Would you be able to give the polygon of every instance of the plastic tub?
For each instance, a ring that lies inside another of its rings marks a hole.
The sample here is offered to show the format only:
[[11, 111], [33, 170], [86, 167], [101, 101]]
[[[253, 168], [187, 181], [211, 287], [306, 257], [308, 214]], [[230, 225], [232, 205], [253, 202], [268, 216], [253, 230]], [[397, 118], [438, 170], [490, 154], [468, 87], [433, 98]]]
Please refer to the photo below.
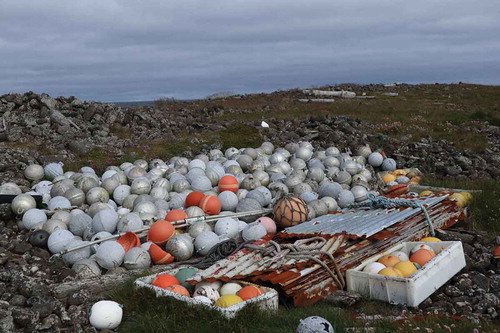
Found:
[[[404, 304], [408, 306], [416, 307], [423, 301], [449, 280], [463, 268], [466, 266], [462, 243], [458, 241], [448, 241], [446, 242], [406, 242], [395, 246], [364, 261], [363, 263], [356, 267], [348, 270], [346, 274], [348, 290], [357, 292], [369, 298], [385, 301], [394, 304]], [[395, 251], [403, 251], [408, 253], [414, 246], [424, 244], [428, 245], [436, 251], [437, 255], [409, 278], [392, 277], [368, 273], [362, 271], [365, 266], [370, 263], [376, 261], [383, 256], [391, 253]]]
[[206, 304], [190, 297], [184, 296], [152, 285], [153, 280], [159, 275], [164, 274], [169, 274], [174, 275], [182, 268], [177, 268], [136, 279], [134, 283], [137, 287], [142, 287], [150, 289], [155, 292], [157, 297], [165, 296], [166, 297], [171, 297], [194, 306], [206, 306], [222, 313], [227, 318], [233, 318], [236, 314], [239, 311], [249, 304], [257, 303], [258, 307], [265, 311], [277, 311], [278, 307], [278, 294], [274, 289], [253, 284], [248, 282], [235, 281], [244, 286], [251, 285], [259, 287], [264, 291], [264, 294], [258, 296], [226, 308], [221, 308], [217, 306]]

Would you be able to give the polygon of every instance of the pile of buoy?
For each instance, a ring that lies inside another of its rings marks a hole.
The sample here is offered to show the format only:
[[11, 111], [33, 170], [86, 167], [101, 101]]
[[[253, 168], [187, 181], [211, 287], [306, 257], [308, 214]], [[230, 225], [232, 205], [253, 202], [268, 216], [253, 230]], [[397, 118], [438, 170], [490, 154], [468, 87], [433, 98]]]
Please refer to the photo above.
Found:
[[[144, 269], [153, 263], [160, 264], [189, 259], [194, 255], [204, 256], [220, 242], [230, 239], [249, 241], [260, 239], [282, 228], [309, 220], [365, 200], [374, 178], [374, 167], [386, 169], [395, 168], [395, 162], [363, 145], [354, 154], [343, 153], [336, 147], [315, 150], [309, 142], [289, 143], [283, 149], [265, 141], [259, 148], [233, 148], [223, 151], [214, 149], [205, 154], [199, 154], [192, 159], [176, 156], [169, 159], [138, 160], [110, 166], [99, 176], [92, 167], [83, 167], [77, 171], [64, 171], [62, 163], [51, 163], [45, 166], [31, 165], [24, 170], [25, 177], [32, 182], [32, 191], [25, 193], [13, 182], [0, 185], [0, 193], [17, 195], [12, 203], [12, 210], [18, 217], [19, 228], [31, 230], [30, 242], [34, 245], [48, 248], [53, 254], [79, 245], [83, 249], [63, 255], [63, 259], [76, 270], [79, 277], [91, 277], [101, 274], [101, 269], [109, 270], [122, 265], [128, 269]], [[213, 223], [197, 222], [182, 230], [176, 229], [172, 222], [192, 217], [238, 213], [271, 208], [279, 197], [289, 195], [288, 199], [275, 208], [275, 219], [260, 216], [224, 217]], [[145, 238], [126, 237], [86, 247], [89, 242], [128, 232], [132, 232], [149, 226], [150, 230]], [[41, 195], [48, 210], [37, 209], [34, 194]]]
[[386, 173], [382, 178], [386, 186], [392, 186], [400, 184], [404, 184], [411, 185], [419, 184], [422, 179], [421, 175], [416, 171], [412, 170], [408, 171], [401, 169], [397, 169], [390, 172]]
[[423, 244], [414, 246], [408, 253], [401, 251], [396, 251], [388, 255], [383, 256], [375, 262], [371, 262], [364, 267], [362, 271], [369, 273], [395, 277], [408, 278], [414, 274], [431, 260], [438, 254], [434, 249], [424, 242], [440, 242], [439, 238], [431, 237], [427, 237], [420, 240]]
[[186, 282], [188, 280], [197, 273], [197, 269], [189, 267], [187, 268], [181, 268], [175, 275], [167, 274], [163, 274], [157, 275], [151, 283], [155, 287], [161, 288], [180, 295], [192, 298], [195, 302], [208, 305], [213, 305], [222, 308], [226, 308], [258, 296], [265, 293], [263, 289], [255, 285], [245, 284], [241, 284], [238, 282], [230, 282], [224, 283], [220, 281], [206, 282], [205, 281], [192, 285]]

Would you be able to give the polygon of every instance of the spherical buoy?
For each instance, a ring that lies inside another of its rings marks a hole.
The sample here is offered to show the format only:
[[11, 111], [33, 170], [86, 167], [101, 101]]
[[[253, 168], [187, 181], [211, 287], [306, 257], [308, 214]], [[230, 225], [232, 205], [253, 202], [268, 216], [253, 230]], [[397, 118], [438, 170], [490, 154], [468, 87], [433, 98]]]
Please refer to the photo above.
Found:
[[401, 261], [393, 266], [394, 268], [398, 270], [402, 273], [403, 277], [407, 278], [414, 274], [418, 270], [414, 263], [410, 261]]
[[274, 207], [274, 214], [275, 220], [279, 226], [284, 228], [298, 224], [306, 221], [309, 211], [307, 204], [301, 199], [296, 197], [287, 196], [279, 200]]
[[199, 303], [208, 305], [212, 305], [213, 303], [213, 301], [208, 298], [209, 297], [199, 295], [197, 296], [193, 296], [193, 298], [191, 298]]
[[141, 269], [141, 270], [150, 267], [151, 263], [151, 258], [147, 250], [143, 248], [139, 247], [135, 247], [127, 251], [125, 255], [123, 264], [126, 269], [130, 270]]
[[118, 267], [122, 264], [125, 255], [125, 251], [121, 244], [115, 241], [106, 241], [99, 245], [96, 251], [95, 257], [98, 264], [102, 267], [109, 270]]
[[164, 288], [164, 289], [177, 294], [189, 297], [190, 295], [189, 291], [184, 287], [184, 286], [176, 284], [178, 285], [170, 285]]
[[234, 282], [230, 282], [225, 284], [220, 288], [219, 292], [221, 296], [226, 295], [236, 295], [242, 288], [243, 287], [239, 284]]
[[245, 198], [249, 199], [253, 199], [259, 202], [259, 205], [262, 207], [266, 206], [267, 202], [267, 200], [263, 193], [262, 192], [255, 189], [254, 190], [250, 190], [247, 194]]
[[207, 223], [203, 221], [198, 221], [200, 222], [196, 222], [191, 225], [188, 230], [189, 235], [193, 238], [195, 238], [201, 233], [205, 231], [211, 231], [211, 227]]
[[394, 171], [396, 168], [397, 167], [396, 162], [394, 159], [390, 158], [385, 158], [387, 159], [384, 159], [381, 165], [382, 170], [387, 171]]
[[381, 154], [377, 152], [372, 152], [368, 157], [368, 162], [371, 166], [376, 167], [380, 167], [382, 164], [384, 159], [382, 155], [383, 154]]
[[192, 278], [198, 271], [198, 269], [190, 267], [186, 267], [188, 268], [181, 268], [175, 275], [180, 284], [190, 291], [194, 291], [194, 286], [186, 282], [188, 280]]
[[216, 215], [220, 213], [221, 209], [222, 208], [221, 203], [218, 197], [213, 195], [208, 195], [210, 196], [206, 196], [200, 201], [199, 206], [203, 211], [209, 215]]
[[200, 202], [205, 196], [202, 192], [198, 191], [192, 191], [194, 192], [189, 193], [186, 198], [185, 207], [198, 206]]
[[192, 207], [188, 207], [185, 211], [188, 218], [195, 217], [200, 217], [205, 215], [205, 213], [200, 207], [196, 206], [190, 206]]
[[413, 262], [417, 263], [422, 267], [428, 262], [436, 256], [433, 252], [425, 249], [421, 249], [413, 253], [410, 257], [410, 261]]
[[335, 199], [338, 199], [338, 197], [342, 189], [341, 185], [339, 183], [335, 182], [324, 182], [319, 186], [318, 190], [319, 198], [327, 197], [331, 197]]
[[161, 220], [154, 223], [150, 228], [147, 235], [147, 240], [152, 242], [160, 246], [165, 245], [170, 238], [175, 234], [175, 229], [171, 222], [165, 220]]
[[409, 255], [411, 256], [413, 254], [417, 251], [421, 249], [425, 249], [430, 251], [434, 253], [435, 254], [434, 250], [429, 245], [425, 244], [420, 244], [415, 246], [410, 250], [410, 251]]
[[259, 218], [255, 221], [265, 227], [267, 233], [269, 234], [276, 233], [277, 228], [274, 220], [268, 217], [261, 217]]
[[122, 320], [123, 313], [122, 306], [114, 301], [110, 301], [104, 300], [105, 301], [100, 301], [94, 304], [90, 311], [89, 323], [95, 328], [99, 330], [110, 329], [114, 329], [119, 326]]
[[376, 274], [383, 269], [387, 267], [383, 264], [379, 262], [373, 262], [368, 264], [363, 268], [363, 272], [371, 273], [372, 274]]
[[237, 296], [238, 296], [244, 301], [258, 296], [264, 294], [264, 291], [260, 288], [256, 286], [249, 285], [242, 288], [242, 289], [237, 292]]
[[[131, 194], [131, 190], [129, 185], [119, 185], [113, 192], [113, 198], [116, 203], [120, 205], [122, 205], [124, 200]], [[132, 207], [128, 207], [126, 208], [130, 208]]]
[[199, 234], [195, 239], [194, 245], [196, 250], [199, 254], [203, 256], [207, 254], [213, 247], [219, 243], [219, 238], [217, 234], [211, 231], [204, 231]]
[[199, 286], [201, 287], [196, 287], [196, 288], [193, 294], [194, 297], [199, 296], [203, 296], [208, 298], [212, 303], [217, 301], [220, 297], [218, 290], [213, 287], [209, 286]]
[[47, 220], [47, 216], [42, 210], [35, 208], [33, 208], [28, 210], [23, 214], [22, 221], [24, 228], [29, 230], [39, 223], [45, 223]]
[[211, 190], [212, 186], [212, 182], [211, 181], [208, 177], [204, 176], [200, 176], [192, 180], [191, 186], [193, 190], [203, 192]]
[[237, 196], [234, 192], [230, 191], [224, 191], [219, 194], [218, 197], [221, 203], [221, 209], [224, 211], [234, 211], [236, 208], [238, 204], [239, 200]]
[[[67, 264], [72, 265], [74, 264], [78, 261], [83, 259], [87, 259], [91, 256], [91, 251], [90, 246], [87, 246], [82, 248], [78, 250], [73, 251], [63, 255], [63, 259]], [[77, 239], [72, 239], [66, 246], [67, 250], [78, 246], [84, 245], [89, 243], [88, 241], [84, 241]]]
[[222, 308], [226, 308], [242, 302], [243, 302], [243, 298], [242, 300], [239, 296], [232, 294], [227, 294], [229, 295], [224, 295], [219, 298], [215, 303], [215, 305]]
[[243, 229], [242, 234], [242, 238], [246, 241], [253, 241], [258, 240], [266, 236], [267, 235], [267, 231], [265, 227], [259, 223], [254, 222], [249, 224]]
[[348, 190], [341, 190], [337, 201], [339, 207], [341, 208], [345, 208], [351, 205], [356, 201], [352, 192]]
[[34, 164], [27, 166], [24, 171], [24, 175], [26, 179], [33, 181], [37, 181], [43, 179], [45, 172], [43, 167], [39, 165], [35, 164]]
[[47, 248], [47, 242], [50, 235], [47, 231], [40, 229], [41, 230], [36, 230], [30, 235], [29, 240], [30, 244], [37, 247], [42, 248]]
[[[0, 194], [17, 195], [23, 194], [21, 189], [17, 184], [10, 182], [0, 185]], [[52, 187], [52, 183], [48, 181], [43, 181], [36, 185], [35, 190], [36, 192], [41, 194], [46, 193], [50, 193], [50, 188]]]
[[74, 236], [70, 231], [60, 229], [62, 230], [57, 230], [52, 233], [48, 239], [47, 244], [49, 251], [54, 254], [54, 253], [58, 253], [62, 251], [65, 247], [74, 237]]
[[301, 320], [299, 324], [296, 329], [296, 333], [311, 333], [315, 332], [334, 333], [334, 329], [332, 324], [324, 318], [317, 316], [311, 316]]
[[387, 267], [391, 267], [400, 262], [400, 258], [394, 255], [385, 255], [378, 260], [378, 262], [382, 263], [383, 265]]
[[51, 235], [54, 231], [59, 230], [68, 230], [68, 229], [65, 223], [62, 221], [55, 219], [52, 218], [43, 224], [42, 229], [50, 233]]
[[96, 278], [101, 276], [101, 269], [98, 264], [94, 260], [90, 259], [84, 259], [77, 261], [72, 267], [72, 268], [76, 273], [77, 276], [81, 279], [87, 279]]
[[188, 218], [186, 212], [181, 209], [173, 209], [169, 211], [165, 217], [165, 220], [171, 222], [180, 221], [185, 219]]
[[353, 195], [356, 202], [361, 202], [367, 199], [367, 194], [368, 192], [366, 188], [362, 186], [353, 186], [350, 191], [351, 191]]
[[239, 183], [237, 179], [232, 175], [226, 175], [221, 178], [218, 183], [218, 187], [220, 192], [226, 191], [230, 191], [235, 193], [238, 191], [239, 187]]
[[393, 267], [387, 267], [378, 272], [378, 274], [379, 274], [387, 276], [398, 277], [403, 277], [402, 273], [397, 269]]
[[118, 221], [117, 226], [117, 230], [120, 234], [121, 233], [138, 230], [144, 227], [143, 221], [137, 213], [128, 213], [128, 214], [124, 216]]
[[402, 261], [408, 261], [409, 259], [409, 257], [405, 252], [401, 251], [396, 251], [392, 253], [391, 254], [399, 258], [401, 262]]
[[92, 222], [92, 230], [95, 232], [106, 231], [110, 233], [115, 233], [119, 217], [117, 213], [111, 208], [107, 208], [99, 211], [94, 216]]
[[239, 223], [234, 219], [229, 217], [225, 217], [218, 220], [215, 225], [214, 230], [216, 234], [220, 236], [223, 235], [227, 236], [229, 238], [234, 238], [238, 236], [239, 234]]
[[64, 192], [64, 197], [69, 200], [71, 205], [80, 207], [81, 206], [85, 203], [86, 197], [85, 193], [80, 189], [78, 188], [72, 188]]
[[11, 206], [12, 210], [16, 215], [21, 216], [27, 211], [36, 207], [36, 202], [34, 198], [30, 195], [28, 194], [18, 194], [12, 201]]
[[140, 247], [141, 243], [139, 237], [133, 232], [130, 231], [125, 233], [117, 239], [117, 242], [124, 248], [125, 252], [127, 252], [133, 248], [136, 247]]
[[109, 194], [106, 189], [105, 189], [101, 187], [94, 187], [87, 192], [86, 196], [86, 200], [89, 205], [91, 205], [97, 202], [101, 202], [106, 203], [109, 201]]
[[64, 174], [64, 172], [61, 164], [57, 163], [50, 163], [44, 167], [44, 173], [46, 178], [50, 180], [52, 180], [55, 178]]
[[170, 238], [167, 242], [165, 248], [167, 252], [174, 256], [175, 260], [180, 261], [186, 260], [192, 257], [194, 251], [194, 247], [192, 238], [187, 234], [179, 234], [181, 235], [176, 235]]
[[175, 258], [169, 253], [160, 248], [161, 247], [153, 243], [149, 246], [149, 250], [148, 250], [152, 260], [155, 264], [165, 264], [173, 262]]
[[166, 288], [167, 286], [174, 285], [178, 285], [180, 284], [176, 277], [172, 275], [168, 274], [160, 274], [152, 281], [152, 285], [161, 288]]
[[440, 242], [442, 241], [438, 238], [434, 237], [426, 237], [419, 240], [422, 242]]

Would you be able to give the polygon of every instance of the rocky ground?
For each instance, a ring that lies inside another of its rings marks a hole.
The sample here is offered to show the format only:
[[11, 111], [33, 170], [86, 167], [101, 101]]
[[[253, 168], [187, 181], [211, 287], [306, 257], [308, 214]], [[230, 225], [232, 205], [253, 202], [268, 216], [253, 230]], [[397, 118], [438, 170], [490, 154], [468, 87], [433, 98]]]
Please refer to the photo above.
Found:
[[[299, 119], [284, 119], [270, 115], [265, 119], [270, 129], [260, 128], [260, 121], [246, 121], [226, 116], [244, 111], [224, 107], [206, 106], [199, 103], [176, 103], [155, 107], [125, 108], [109, 104], [81, 101], [74, 97], [58, 98], [28, 92], [24, 94], [9, 94], [0, 96], [0, 184], [12, 180], [27, 190], [31, 184], [22, 177], [22, 170], [30, 163], [66, 162], [79, 161], [96, 150], [105, 149], [113, 159], [124, 157], [130, 147], [138, 148], [138, 143], [161, 139], [167, 143], [174, 143], [180, 132], [210, 133], [224, 130], [238, 124], [254, 127], [260, 141], [267, 140], [284, 146], [287, 142], [306, 140], [323, 147], [334, 144], [340, 148], [353, 149], [361, 144], [371, 143], [373, 147], [379, 147], [397, 160], [399, 167], [419, 167], [425, 174], [439, 177], [455, 177], [459, 179], [496, 178], [500, 177], [500, 128], [486, 123], [477, 123], [474, 129], [487, 137], [490, 146], [483, 151], [459, 150], [451, 142], [429, 138], [402, 141], [376, 132], [372, 123], [358, 119], [322, 115]], [[29, 234], [19, 230], [9, 205], [0, 205], [0, 332], [18, 331], [65, 332], [91, 332], [95, 330], [88, 327], [88, 309], [95, 296], [85, 289], [58, 300], [51, 291], [53, 284], [75, 280], [74, 272], [62, 263], [48, 264], [49, 252], [32, 246], [27, 241]], [[493, 258], [492, 251], [496, 245], [489, 236], [478, 231], [468, 231], [466, 226], [439, 235], [444, 240], [462, 240], [468, 264], [465, 269], [423, 303], [419, 309], [407, 309], [411, 312], [456, 315], [475, 320], [498, 320], [500, 309], [500, 261]], [[204, 149], [223, 146], [219, 141], [198, 146], [192, 154]], [[360, 91], [369, 92], [385, 88], [371, 85], [356, 88]], [[294, 98], [300, 95], [298, 91], [274, 93]], [[397, 87], [395, 91], [402, 91], [408, 87]], [[395, 313], [402, 309], [395, 306]]]

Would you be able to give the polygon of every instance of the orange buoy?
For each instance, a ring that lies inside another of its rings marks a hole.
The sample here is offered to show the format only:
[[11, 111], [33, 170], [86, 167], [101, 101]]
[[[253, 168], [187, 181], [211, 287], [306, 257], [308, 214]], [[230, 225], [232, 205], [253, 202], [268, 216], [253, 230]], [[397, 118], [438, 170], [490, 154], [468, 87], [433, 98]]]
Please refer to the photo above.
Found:
[[159, 220], [152, 225], [148, 232], [147, 237], [147, 241], [150, 241], [160, 246], [165, 245], [168, 240], [175, 234], [175, 229], [171, 222], [164, 220]]
[[189, 193], [186, 198], [185, 203], [186, 208], [189, 207], [194, 206], [198, 206], [200, 201], [206, 196], [201, 192], [199, 191], [194, 191], [190, 193]]
[[166, 288], [171, 285], [179, 285], [179, 282], [175, 276], [168, 274], [162, 274], [157, 276], [155, 276], [157, 277], [153, 280], [152, 285], [162, 288]]
[[286, 196], [278, 201], [273, 210], [275, 220], [279, 226], [285, 228], [296, 225], [303, 222], [307, 221], [308, 217], [309, 211], [308, 207], [305, 201], [300, 198], [292, 196]]
[[131, 248], [135, 247], [139, 247], [141, 244], [139, 237], [134, 232], [128, 231], [130, 232], [127, 232], [118, 239], [117, 242], [124, 248], [125, 252], [128, 252]]
[[154, 243], [150, 245], [149, 249], [149, 253], [153, 262], [156, 264], [165, 264], [173, 262], [175, 258], [169, 253], [160, 248], [159, 246]]
[[221, 203], [218, 197], [213, 195], [209, 195], [211, 196], [206, 196], [200, 201], [199, 206], [206, 213], [210, 215], [215, 215], [219, 214], [222, 208]]
[[417, 263], [422, 267], [433, 258], [436, 256], [433, 252], [426, 249], [421, 249], [413, 253], [410, 257], [410, 261], [413, 262]]
[[493, 252], [494, 258], [496, 259], [500, 259], [500, 246], [499, 246], [495, 248]]
[[181, 295], [188, 296], [189, 298], [190, 294], [189, 292], [184, 286], [177, 284], [171, 284], [173, 285], [169, 285], [164, 288], [165, 289], [178, 294]]
[[398, 256], [392, 255], [385, 255], [378, 260], [379, 263], [381, 263], [387, 267], [391, 267], [395, 265], [401, 261]]
[[244, 287], [237, 292], [237, 296], [241, 297], [242, 298], [244, 302], [245, 301], [251, 298], [264, 294], [264, 291], [260, 288], [255, 286], [249, 285]]
[[221, 192], [226, 191], [230, 191], [235, 193], [237, 192], [239, 188], [239, 183], [235, 176], [230, 175], [226, 175], [221, 178], [218, 183], [219, 191]]
[[168, 212], [165, 217], [165, 220], [171, 222], [183, 220], [189, 217], [187, 215], [182, 209], [173, 209]]

